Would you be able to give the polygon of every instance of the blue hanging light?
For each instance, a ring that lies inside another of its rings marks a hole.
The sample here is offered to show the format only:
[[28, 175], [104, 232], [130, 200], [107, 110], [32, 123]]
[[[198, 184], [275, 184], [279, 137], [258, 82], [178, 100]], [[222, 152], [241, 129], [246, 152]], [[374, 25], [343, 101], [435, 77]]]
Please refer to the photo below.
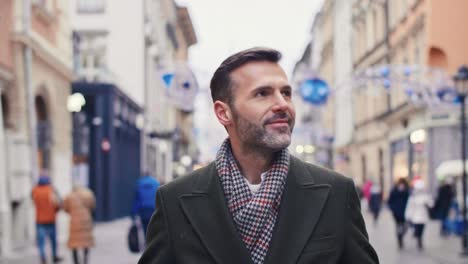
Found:
[[328, 84], [324, 80], [317, 78], [308, 79], [303, 82], [300, 87], [300, 93], [304, 101], [314, 105], [322, 105], [326, 103], [329, 95], [330, 91]]
[[382, 66], [381, 70], [380, 68], [380, 73], [381, 77], [386, 78], [390, 75], [390, 70], [388, 66]]
[[409, 77], [411, 74], [411, 68], [409, 66], [405, 66], [404, 71], [404, 73], [405, 77]]
[[391, 81], [388, 79], [384, 79], [383, 81], [383, 85], [386, 90], [388, 90], [391, 86]]

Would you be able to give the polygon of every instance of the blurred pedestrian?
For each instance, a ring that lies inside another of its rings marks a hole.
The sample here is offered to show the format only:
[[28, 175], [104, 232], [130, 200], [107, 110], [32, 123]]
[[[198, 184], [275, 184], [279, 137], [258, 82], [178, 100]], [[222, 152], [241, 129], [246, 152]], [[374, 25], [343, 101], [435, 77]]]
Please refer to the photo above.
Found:
[[380, 213], [382, 202], [382, 192], [380, 186], [377, 184], [373, 184], [370, 190], [369, 207], [370, 210], [373, 216], [374, 224], [375, 225], [377, 225], [378, 219]]
[[[88, 264], [89, 249], [94, 246], [93, 227], [93, 222], [91, 212], [95, 207], [95, 198], [93, 192], [88, 188], [80, 186], [75, 186], [70, 194], [65, 198], [64, 205], [65, 211], [70, 214], [70, 225], [69, 232], [68, 247], [72, 250], [73, 260], [75, 264], [83, 263]], [[79, 250], [83, 250], [83, 254], [82, 261], [80, 261], [80, 254]]]
[[370, 191], [373, 184], [373, 182], [371, 180], [367, 180], [364, 184], [362, 188], [362, 193], [363, 195], [367, 201], [368, 203], [370, 199]]
[[389, 207], [392, 212], [394, 220], [396, 225], [398, 245], [401, 250], [404, 246], [403, 239], [407, 227], [405, 221], [405, 211], [409, 197], [410, 193], [409, 185], [408, 181], [404, 178], [400, 178], [392, 189], [389, 196], [388, 203]]
[[149, 222], [153, 213], [155, 209], [155, 202], [156, 192], [160, 185], [157, 179], [153, 177], [148, 173], [143, 173], [142, 177], [139, 178], [137, 182], [135, 196], [131, 213], [132, 221], [135, 222], [137, 216], [139, 217], [145, 236]]
[[455, 193], [452, 179], [453, 178], [449, 177], [444, 179], [440, 182], [441, 185], [439, 186], [434, 206], [432, 209], [434, 218], [440, 220], [440, 236], [446, 236], [450, 234], [449, 226], [448, 228], [447, 224], [447, 220], [450, 208], [453, 200], [455, 196]]
[[37, 185], [32, 189], [32, 197], [35, 205], [36, 213], [36, 231], [37, 245], [39, 250], [41, 263], [47, 263], [47, 259], [45, 251], [45, 241], [47, 236], [50, 240], [52, 253], [52, 260], [54, 264], [63, 260], [57, 255], [57, 251], [56, 216], [61, 207], [61, 201], [60, 196], [56, 190], [51, 184], [50, 177], [44, 173], [39, 178]]
[[429, 212], [429, 208], [433, 206], [433, 201], [431, 197], [425, 189], [425, 184], [423, 180], [419, 179], [414, 182], [413, 190], [409, 198], [407, 206], [405, 212], [405, 216], [406, 220], [410, 222], [413, 226], [414, 230], [414, 237], [417, 239], [418, 249], [421, 250], [423, 249], [423, 240], [422, 240], [425, 224], [430, 220]]

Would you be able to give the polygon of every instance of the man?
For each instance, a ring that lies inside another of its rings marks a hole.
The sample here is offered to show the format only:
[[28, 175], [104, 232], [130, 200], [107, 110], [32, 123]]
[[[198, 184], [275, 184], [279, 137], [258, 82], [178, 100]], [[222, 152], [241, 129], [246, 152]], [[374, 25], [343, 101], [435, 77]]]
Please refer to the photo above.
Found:
[[290, 144], [295, 115], [292, 99], [292, 91], [284, 71], [278, 64], [281, 54], [275, 50], [264, 48], [254, 48], [237, 53], [226, 59], [215, 72], [210, 84], [216, 117], [226, 129], [229, 136], [219, 150], [216, 161], [205, 167], [160, 188], [157, 195], [157, 209], [150, 222], [147, 238], [147, 247], [139, 263], [217, 263], [221, 264], [256, 263], [278, 264], [301, 263], [378, 263], [378, 257], [369, 242], [354, 185], [351, 180], [330, 171], [305, 163], [290, 155], [286, 149]]
[[39, 249], [41, 263], [47, 263], [47, 260], [45, 250], [45, 241], [46, 237], [49, 237], [51, 244], [53, 262], [56, 263], [62, 261], [62, 258], [57, 255], [56, 225], [55, 226], [57, 212], [61, 206], [60, 198], [56, 190], [51, 185], [49, 176], [40, 176], [37, 184], [32, 191], [32, 196], [36, 210], [36, 229], [37, 245]]
[[142, 227], [145, 234], [146, 235], [148, 224], [152, 215], [155, 209], [155, 200], [156, 192], [160, 184], [157, 180], [149, 175], [149, 173], [143, 173], [143, 176], [138, 179], [136, 188], [135, 197], [132, 209], [131, 216], [133, 221], [135, 221], [137, 215], [139, 216]]

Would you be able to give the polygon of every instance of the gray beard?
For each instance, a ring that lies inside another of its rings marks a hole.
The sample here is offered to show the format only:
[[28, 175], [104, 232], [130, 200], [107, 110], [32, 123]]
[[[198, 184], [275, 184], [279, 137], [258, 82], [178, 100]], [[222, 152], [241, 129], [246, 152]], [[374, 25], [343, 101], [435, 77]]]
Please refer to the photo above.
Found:
[[[252, 151], [263, 153], [267, 153], [276, 152], [283, 149], [287, 148], [290, 144], [291, 139], [292, 127], [283, 129], [278, 131], [278, 133], [269, 133], [264, 127], [260, 127], [255, 124], [250, 122], [242, 117], [237, 113], [233, 113], [234, 121], [236, 124], [236, 129], [239, 137], [245, 146], [243, 147]], [[289, 140], [283, 140], [284, 134], [289, 133]]]

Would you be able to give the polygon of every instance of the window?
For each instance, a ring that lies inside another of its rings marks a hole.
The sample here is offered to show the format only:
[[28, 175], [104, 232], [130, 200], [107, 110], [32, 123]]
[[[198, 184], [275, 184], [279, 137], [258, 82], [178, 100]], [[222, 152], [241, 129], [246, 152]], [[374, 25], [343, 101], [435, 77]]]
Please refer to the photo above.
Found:
[[33, 6], [38, 7], [41, 15], [46, 16], [51, 16], [53, 13], [53, 1], [51, 0], [33, 0], [32, 2]]
[[88, 68], [88, 60], [87, 55], [86, 53], [82, 53], [81, 56], [81, 68], [84, 69]]
[[77, 11], [80, 13], [97, 13], [104, 12], [105, 10], [105, 4], [106, 6], [105, 0], [77, 0]]
[[380, 22], [378, 18], [377, 11], [376, 9], [373, 9], [372, 13], [373, 21], [373, 32], [374, 44], [378, 42], [381, 32], [379, 32], [379, 22]]
[[102, 63], [101, 55], [97, 54], [96, 54], [93, 59], [94, 59], [94, 68], [100, 68], [102, 65], [101, 61]]
[[420, 64], [421, 62], [420, 54], [420, 50], [418, 38], [415, 39], [414, 48], [414, 64]]

